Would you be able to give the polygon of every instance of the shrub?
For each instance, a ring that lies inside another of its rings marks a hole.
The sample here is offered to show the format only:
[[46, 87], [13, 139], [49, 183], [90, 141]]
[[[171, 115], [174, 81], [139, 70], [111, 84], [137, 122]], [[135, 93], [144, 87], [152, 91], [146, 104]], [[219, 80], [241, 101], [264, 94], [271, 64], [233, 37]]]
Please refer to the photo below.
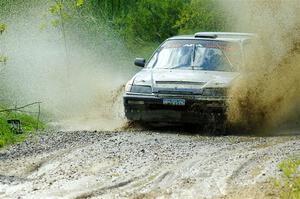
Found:
[[282, 176], [281, 180], [276, 182], [277, 187], [279, 187], [280, 197], [283, 199], [300, 199], [300, 160], [298, 159], [290, 159], [281, 163], [279, 167], [282, 171]]

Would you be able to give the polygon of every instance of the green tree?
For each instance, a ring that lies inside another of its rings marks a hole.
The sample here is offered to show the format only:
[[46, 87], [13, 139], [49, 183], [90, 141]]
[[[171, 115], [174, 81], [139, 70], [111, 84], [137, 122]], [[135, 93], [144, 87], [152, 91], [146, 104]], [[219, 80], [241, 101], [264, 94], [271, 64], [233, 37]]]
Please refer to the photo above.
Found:
[[63, 38], [65, 43], [66, 53], [67, 51], [66, 31], [65, 27], [66, 23], [66, 21], [69, 19], [73, 16], [75, 15], [76, 11], [84, 5], [85, 1], [86, 0], [78, 0], [74, 1], [70, 0], [55, 0], [54, 4], [50, 6], [50, 12], [54, 18], [51, 22], [54, 27], [59, 27], [63, 35]]
[[92, 9], [96, 15], [101, 17], [105, 19], [109, 22], [112, 22], [115, 18], [121, 15], [125, 15], [130, 12], [136, 9], [136, 5], [142, 0], [92, 0], [94, 1], [89, 1], [89, 5], [90, 4]]
[[95, 18], [102, 18], [102, 20], [110, 25], [125, 38], [129, 41], [141, 40], [144, 41], [159, 42], [170, 36], [180, 33], [193, 33], [199, 31], [223, 31], [227, 27], [225, 13], [224, 9], [220, 5], [218, 0], [163, 0], [159, 1], [155, 0], [95, 0], [85, 2], [91, 14]]
[[66, 71], [68, 75], [70, 72], [69, 61], [70, 57], [69, 52], [67, 41], [67, 37], [66, 26], [67, 21], [71, 19], [75, 16], [79, 9], [84, 5], [85, 1], [86, 0], [54, 0], [54, 4], [51, 5], [49, 9], [50, 12], [53, 17], [53, 19], [51, 22], [52, 26], [60, 29], [63, 38], [66, 56]]
[[136, 3], [136, 7], [132, 11], [122, 15], [118, 17], [115, 21], [116, 27], [121, 33], [125, 38], [132, 40], [138, 40], [160, 42], [166, 38], [173, 35], [177, 34], [178, 30], [178, 27], [173, 26], [179, 18], [182, 8], [187, 1], [181, 0], [163, 0], [159, 1], [153, 0], [142, 0]]
[[219, 4], [218, 0], [192, 0], [189, 4], [184, 7], [181, 13], [179, 18], [176, 23], [175, 27], [179, 29], [179, 33], [184, 34], [188, 34], [197, 32], [202, 31], [224, 31], [228, 27], [226, 23], [225, 11]]

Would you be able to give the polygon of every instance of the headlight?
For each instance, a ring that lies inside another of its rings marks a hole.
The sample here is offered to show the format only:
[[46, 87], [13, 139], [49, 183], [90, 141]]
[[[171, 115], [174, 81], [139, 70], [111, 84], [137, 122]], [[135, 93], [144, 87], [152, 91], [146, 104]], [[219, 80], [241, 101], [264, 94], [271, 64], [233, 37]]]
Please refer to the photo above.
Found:
[[152, 89], [151, 86], [139, 85], [132, 85], [131, 90], [131, 92], [136, 93], [141, 93], [150, 94], [152, 93]]
[[132, 87], [132, 83], [131, 85], [132, 82], [129, 81], [126, 85], [125, 88], [125, 92], [130, 92]]
[[208, 96], [212, 97], [216, 96], [217, 97], [225, 97], [227, 94], [227, 89], [225, 88], [205, 88], [203, 91], [202, 95], [204, 96]]
[[125, 87], [125, 92], [130, 92], [131, 90], [134, 79], [133, 77], [130, 81], [128, 81]]

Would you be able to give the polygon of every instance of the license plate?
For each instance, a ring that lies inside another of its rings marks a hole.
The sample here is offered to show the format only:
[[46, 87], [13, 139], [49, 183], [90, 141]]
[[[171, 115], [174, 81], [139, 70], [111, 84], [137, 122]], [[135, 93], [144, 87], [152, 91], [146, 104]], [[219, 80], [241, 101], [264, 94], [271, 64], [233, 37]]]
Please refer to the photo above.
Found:
[[183, 99], [163, 99], [163, 104], [166, 105], [180, 106], [184, 106], [185, 104], [185, 100]]

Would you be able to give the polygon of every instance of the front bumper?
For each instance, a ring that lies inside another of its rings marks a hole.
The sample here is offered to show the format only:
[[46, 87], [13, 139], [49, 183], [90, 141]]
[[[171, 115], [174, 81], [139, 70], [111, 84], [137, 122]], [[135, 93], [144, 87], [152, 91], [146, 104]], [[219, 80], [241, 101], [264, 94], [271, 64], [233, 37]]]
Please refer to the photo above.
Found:
[[[125, 114], [128, 119], [133, 121], [156, 122], [179, 123], [195, 123], [216, 122], [227, 119], [225, 115], [226, 109], [226, 98], [213, 98], [194, 96], [165, 95], [136, 95], [124, 94], [124, 100]], [[185, 99], [185, 105], [166, 105], [163, 103], [163, 99]]]

